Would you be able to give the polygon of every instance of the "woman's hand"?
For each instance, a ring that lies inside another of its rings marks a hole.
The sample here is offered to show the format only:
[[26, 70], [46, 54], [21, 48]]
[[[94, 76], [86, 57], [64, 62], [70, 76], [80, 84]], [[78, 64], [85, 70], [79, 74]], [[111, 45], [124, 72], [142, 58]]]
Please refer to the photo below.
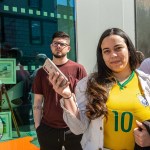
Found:
[[147, 130], [146, 128], [141, 122], [137, 121], [136, 120], [137, 128], [134, 129], [134, 133], [135, 141], [138, 145], [142, 147], [146, 147], [150, 146], [150, 135]]
[[70, 97], [72, 94], [70, 89], [69, 86], [70, 83], [68, 82], [67, 81], [65, 85], [63, 84], [65, 81], [64, 77], [59, 74], [59, 72], [57, 72], [53, 74], [49, 74], [49, 81], [52, 83], [53, 87], [54, 90], [63, 97], [66, 98]]

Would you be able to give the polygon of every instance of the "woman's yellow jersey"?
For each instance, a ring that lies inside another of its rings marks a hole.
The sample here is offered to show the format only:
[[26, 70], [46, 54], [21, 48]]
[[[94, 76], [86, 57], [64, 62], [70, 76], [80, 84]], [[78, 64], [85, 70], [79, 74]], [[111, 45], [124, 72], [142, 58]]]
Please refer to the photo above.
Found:
[[136, 127], [135, 120], [144, 121], [150, 119], [150, 107], [147, 101], [144, 97], [142, 93], [142, 91], [137, 75], [135, 74], [131, 81], [121, 90], [117, 83], [114, 85], [110, 92], [110, 95], [106, 104], [107, 104], [108, 112], [108, 119], [104, 121], [104, 147], [107, 148], [114, 150], [133, 150], [135, 141], [134, 143], [133, 129]]

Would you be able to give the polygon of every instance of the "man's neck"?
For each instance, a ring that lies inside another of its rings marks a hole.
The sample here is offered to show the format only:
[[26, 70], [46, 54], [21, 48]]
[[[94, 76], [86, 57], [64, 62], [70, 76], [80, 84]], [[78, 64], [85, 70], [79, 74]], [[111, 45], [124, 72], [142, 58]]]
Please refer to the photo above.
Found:
[[53, 60], [54, 64], [59, 65], [65, 64], [68, 60], [68, 58], [66, 57], [60, 58], [56, 58], [54, 56], [52, 62]]

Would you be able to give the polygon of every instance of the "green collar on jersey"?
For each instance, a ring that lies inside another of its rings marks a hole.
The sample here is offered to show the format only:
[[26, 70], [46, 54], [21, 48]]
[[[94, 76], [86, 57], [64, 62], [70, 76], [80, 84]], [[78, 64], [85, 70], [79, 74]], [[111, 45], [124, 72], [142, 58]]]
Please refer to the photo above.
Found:
[[128, 83], [133, 79], [135, 72], [136, 71], [132, 71], [132, 72], [128, 79], [122, 84], [118, 81], [117, 82], [117, 83], [120, 88], [120, 90], [123, 90]]

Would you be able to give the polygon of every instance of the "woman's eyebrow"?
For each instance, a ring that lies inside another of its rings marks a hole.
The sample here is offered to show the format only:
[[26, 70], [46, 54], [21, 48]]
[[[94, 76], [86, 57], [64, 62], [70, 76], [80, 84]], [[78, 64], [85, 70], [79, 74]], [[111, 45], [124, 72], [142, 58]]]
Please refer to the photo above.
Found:
[[108, 50], [110, 48], [105, 47], [107, 48], [103, 48], [102, 50]]
[[121, 43], [116, 45], [113, 47], [123, 46], [123, 44]]

